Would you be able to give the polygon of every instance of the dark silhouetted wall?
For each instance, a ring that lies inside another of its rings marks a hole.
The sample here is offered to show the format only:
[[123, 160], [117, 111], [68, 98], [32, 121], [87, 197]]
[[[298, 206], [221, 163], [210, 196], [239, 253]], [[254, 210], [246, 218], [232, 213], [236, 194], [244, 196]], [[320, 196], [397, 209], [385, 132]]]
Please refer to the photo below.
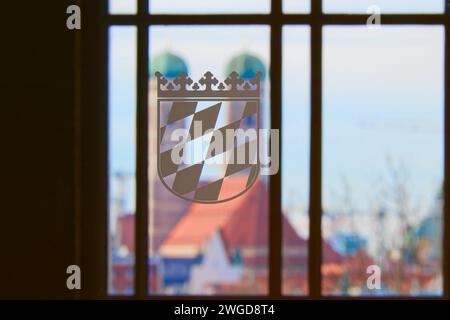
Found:
[[3, 1], [1, 5], [2, 16], [1, 21], [0, 98], [1, 114], [0, 179], [1, 183], [0, 222], [0, 298], [69, 298], [73, 294], [66, 289], [66, 267], [74, 262], [73, 155], [74, 74], [73, 70], [74, 52], [74, 33], [66, 28], [66, 8], [75, 1], [58, 0], [30, 1]]

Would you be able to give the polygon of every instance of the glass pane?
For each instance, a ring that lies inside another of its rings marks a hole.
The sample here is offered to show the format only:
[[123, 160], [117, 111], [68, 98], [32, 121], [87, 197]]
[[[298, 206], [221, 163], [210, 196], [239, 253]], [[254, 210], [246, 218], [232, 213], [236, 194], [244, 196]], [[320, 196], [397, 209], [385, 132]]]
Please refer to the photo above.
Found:
[[323, 236], [328, 245], [323, 248], [323, 293], [334, 295], [438, 295], [442, 293], [442, 222], [444, 79], [444, 27], [401, 26], [372, 30], [362, 27], [326, 27], [324, 31], [324, 92], [323, 199]]
[[109, 144], [108, 148], [109, 170], [109, 240], [108, 293], [118, 295], [128, 295], [134, 292], [134, 255], [135, 251], [134, 238], [135, 188], [135, 160], [136, 148], [135, 143], [136, 139], [135, 135], [136, 125], [135, 121], [136, 113], [136, 56], [137, 38], [136, 27], [110, 27], [109, 32], [109, 74], [108, 85], [109, 89], [108, 134]]
[[[149, 206], [150, 218], [150, 255], [151, 293], [164, 294], [228, 295], [241, 294], [266, 294], [268, 285], [268, 207], [267, 178], [260, 176], [248, 191], [234, 199], [220, 203], [208, 204], [187, 201], [175, 195], [162, 184], [157, 172], [158, 143], [156, 132], [158, 127], [156, 71], [162, 72], [170, 82], [182, 72], [187, 73], [196, 82], [209, 70], [221, 82], [233, 71], [237, 71], [244, 79], [253, 78], [258, 71], [262, 71], [260, 125], [263, 129], [269, 122], [269, 82], [267, 76], [269, 61], [269, 28], [250, 26], [222, 26], [216, 27], [184, 26], [150, 27], [150, 133], [150, 184]], [[239, 104], [220, 102], [214, 128], [221, 128], [236, 119], [250, 127], [257, 125], [257, 119], [249, 118], [242, 122], [240, 117]], [[225, 174], [219, 195], [227, 188], [232, 191], [248, 181], [247, 173], [242, 171], [230, 176]], [[210, 103], [194, 100], [195, 116], [204, 110], [213, 110]], [[204, 169], [200, 175], [196, 175], [194, 187], [204, 184], [210, 186], [211, 176], [203, 175]], [[184, 116], [173, 125], [190, 126], [192, 119]], [[164, 114], [165, 106], [161, 105], [160, 114]], [[168, 124], [164, 129], [169, 130], [173, 126]], [[181, 174], [179, 169], [174, 175]], [[187, 165], [189, 169], [195, 166]]]
[[136, 14], [137, 12], [137, 0], [109, 0], [109, 13], [112, 14]]
[[308, 260], [309, 218], [308, 212], [309, 202], [309, 158], [310, 124], [310, 34], [309, 27], [301, 26], [290, 26], [283, 29], [283, 100], [282, 119], [283, 123], [282, 140], [283, 147], [282, 166], [282, 184], [283, 232], [283, 293], [290, 295], [305, 295], [308, 291], [308, 276], [307, 272]]
[[270, 13], [270, 0], [190, 0], [149, 0], [150, 12], [154, 14], [198, 14], [215, 13], [219, 14], [244, 13]]
[[381, 14], [388, 13], [443, 13], [445, 8], [444, 0], [323, 0], [323, 9], [325, 13], [358, 13], [365, 14], [369, 12], [376, 12], [380, 11]]
[[283, 12], [288, 13], [309, 13], [311, 9], [310, 7], [311, 5], [310, 0], [283, 0]]

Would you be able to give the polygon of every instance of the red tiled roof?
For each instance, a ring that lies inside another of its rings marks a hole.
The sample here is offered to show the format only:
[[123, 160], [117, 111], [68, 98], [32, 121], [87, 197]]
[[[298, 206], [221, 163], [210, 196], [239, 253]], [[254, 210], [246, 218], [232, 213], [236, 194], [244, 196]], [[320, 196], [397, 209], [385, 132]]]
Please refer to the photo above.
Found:
[[[264, 183], [258, 179], [252, 188], [238, 198], [222, 203], [209, 205], [201, 204], [192, 204], [187, 213], [179, 222], [168, 236], [161, 247], [163, 250], [179, 246], [191, 249], [196, 247], [192, 254], [201, 250], [215, 231], [220, 230], [228, 253], [232, 255], [237, 248], [242, 249], [242, 255], [246, 265], [259, 266], [266, 265], [268, 256], [269, 222], [268, 193]], [[307, 247], [307, 241], [299, 237], [287, 219], [283, 216], [283, 246], [298, 250], [297, 256], [284, 260], [289, 263], [306, 263], [306, 257], [300, 257]], [[239, 186], [246, 177], [235, 176], [229, 182]], [[232, 194], [233, 188], [227, 188]]]
[[[244, 257], [247, 263], [260, 265], [267, 262], [267, 252], [269, 235], [268, 225], [269, 227], [268, 191], [262, 181], [258, 179], [252, 188], [238, 198], [226, 202], [215, 204], [192, 204], [188, 211], [171, 232], [163, 243], [163, 247], [178, 246], [195, 246], [199, 249], [204, 246], [214, 232], [220, 229], [226, 248], [231, 255], [236, 248], [248, 248], [255, 249], [255, 254]], [[284, 257], [285, 263], [292, 263], [296, 264], [306, 262], [306, 257], [300, 257], [302, 251], [307, 252], [307, 241], [299, 236], [287, 219], [283, 216], [282, 224], [283, 228], [283, 247], [298, 250], [299, 254], [294, 257]], [[324, 263], [341, 263], [343, 258], [324, 241], [323, 243]], [[230, 182], [240, 186], [244, 177], [236, 176]], [[233, 193], [232, 187], [228, 191]]]
[[268, 194], [262, 182], [258, 179], [252, 189], [248, 191], [244, 200], [240, 205], [235, 208], [228, 222], [222, 227], [222, 233], [226, 247], [229, 249], [233, 249], [237, 247], [256, 247], [258, 248], [267, 246], [268, 240]]
[[[188, 246], [195, 247], [199, 250], [204, 247], [214, 232], [220, 230], [228, 252], [232, 255], [236, 248], [246, 249], [255, 249], [253, 253], [243, 254], [245, 262], [250, 265], [262, 265], [267, 264], [268, 253], [269, 225], [268, 191], [262, 181], [258, 179], [252, 188], [242, 195], [230, 201], [216, 204], [205, 204], [193, 203], [168, 235], [164, 241], [161, 247], [182, 246]], [[287, 219], [283, 216], [282, 226], [283, 248], [289, 248], [298, 253], [293, 256], [283, 255], [284, 264], [293, 265], [306, 264], [307, 255], [300, 252], [306, 252], [308, 246], [307, 241], [299, 236]], [[128, 214], [119, 218], [120, 229], [119, 234], [122, 244], [126, 245], [130, 251], [134, 252], [134, 215]], [[333, 263], [338, 264], [342, 263], [342, 258], [327, 242], [323, 241], [324, 263]], [[229, 183], [239, 186], [246, 177], [237, 176], [230, 179]], [[234, 193], [232, 188], [227, 188], [227, 192]]]
[[[266, 249], [263, 261], [267, 264], [267, 250], [269, 238], [269, 222], [268, 191], [265, 186], [261, 181], [257, 181], [242, 205], [238, 207], [227, 223], [223, 226], [222, 233], [226, 247], [232, 252], [236, 248], [262, 248]], [[300, 237], [289, 222], [286, 217], [282, 216], [282, 235], [283, 247], [287, 248], [290, 247], [298, 250], [300, 255], [301, 248], [307, 248], [307, 241]], [[261, 260], [254, 257], [251, 262], [249, 256], [246, 261], [250, 263], [253, 261], [257, 264], [256, 260]], [[291, 260], [284, 260], [288, 262]]]
[[[204, 204], [196, 203], [192, 204], [188, 211], [171, 232], [164, 241], [162, 246], [181, 245], [191, 245], [202, 246], [212, 235], [215, 231], [223, 227], [235, 213], [237, 209], [245, 203], [255, 187], [254, 185], [250, 190], [241, 196], [226, 202], [215, 204]], [[240, 185], [245, 177], [237, 177], [232, 179], [236, 185]], [[233, 195], [233, 188], [226, 188]]]

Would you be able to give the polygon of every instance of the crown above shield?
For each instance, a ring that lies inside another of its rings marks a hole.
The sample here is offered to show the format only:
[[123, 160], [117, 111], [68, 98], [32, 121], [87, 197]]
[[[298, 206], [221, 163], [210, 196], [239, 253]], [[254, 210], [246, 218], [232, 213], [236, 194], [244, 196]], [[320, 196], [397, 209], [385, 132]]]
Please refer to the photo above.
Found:
[[156, 72], [158, 98], [193, 97], [242, 98], [259, 98], [260, 96], [261, 86], [260, 81], [262, 73], [258, 72], [254, 78], [247, 80], [241, 78], [237, 72], [233, 72], [221, 83], [212, 73], [208, 71], [195, 83], [185, 72], [180, 72], [179, 76], [172, 80], [166, 79], [160, 72]]

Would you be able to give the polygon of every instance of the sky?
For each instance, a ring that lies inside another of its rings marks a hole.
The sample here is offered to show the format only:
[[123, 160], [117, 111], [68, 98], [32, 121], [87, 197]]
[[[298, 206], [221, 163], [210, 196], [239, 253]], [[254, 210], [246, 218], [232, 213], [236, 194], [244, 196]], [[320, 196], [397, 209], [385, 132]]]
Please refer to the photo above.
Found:
[[[414, 200], [419, 203], [421, 214], [427, 214], [443, 178], [443, 92], [444, 32], [442, 27], [409, 26], [405, 27], [382, 26], [381, 30], [371, 30], [364, 27], [328, 27], [323, 30], [323, 203], [325, 211], [338, 211], [342, 208], [341, 197], [344, 180], [350, 185], [354, 205], [361, 212], [368, 212], [377, 190], [386, 184], [389, 160], [408, 171], [409, 187]], [[288, 26], [283, 31], [283, 162], [283, 202], [285, 207], [306, 209], [308, 205], [310, 88], [309, 75], [309, 28], [304, 26]], [[268, 66], [270, 61], [269, 28], [262, 26], [167, 27], [159, 26], [150, 29], [150, 57], [165, 51], [170, 51], [186, 59], [192, 78], [198, 78], [206, 69], [223, 76], [226, 63], [234, 56], [245, 51], [257, 56]], [[135, 160], [135, 123], [136, 101], [135, 89], [136, 67], [136, 29], [127, 25], [110, 29], [110, 171], [133, 173]], [[399, 12], [403, 7], [408, 12], [442, 12], [442, 1], [401, 0], [377, 1], [346, 0], [338, 1], [324, 0], [324, 11], [365, 12], [363, 3], [376, 3], [389, 12]], [[127, 207], [133, 210], [133, 183], [130, 183]], [[161, 1], [153, 0], [152, 5], [153, 11], [163, 10]], [[297, 10], [309, 10], [308, 2], [303, 6], [292, 0], [285, 3], [297, 3]], [[268, 109], [269, 87], [267, 82], [265, 104]], [[185, 3], [185, 1], [165, 0], [166, 4]], [[243, 5], [244, 1], [226, 1]], [[347, 10], [337, 3], [347, 4]], [[179, 4], [176, 10], [183, 10]]]

